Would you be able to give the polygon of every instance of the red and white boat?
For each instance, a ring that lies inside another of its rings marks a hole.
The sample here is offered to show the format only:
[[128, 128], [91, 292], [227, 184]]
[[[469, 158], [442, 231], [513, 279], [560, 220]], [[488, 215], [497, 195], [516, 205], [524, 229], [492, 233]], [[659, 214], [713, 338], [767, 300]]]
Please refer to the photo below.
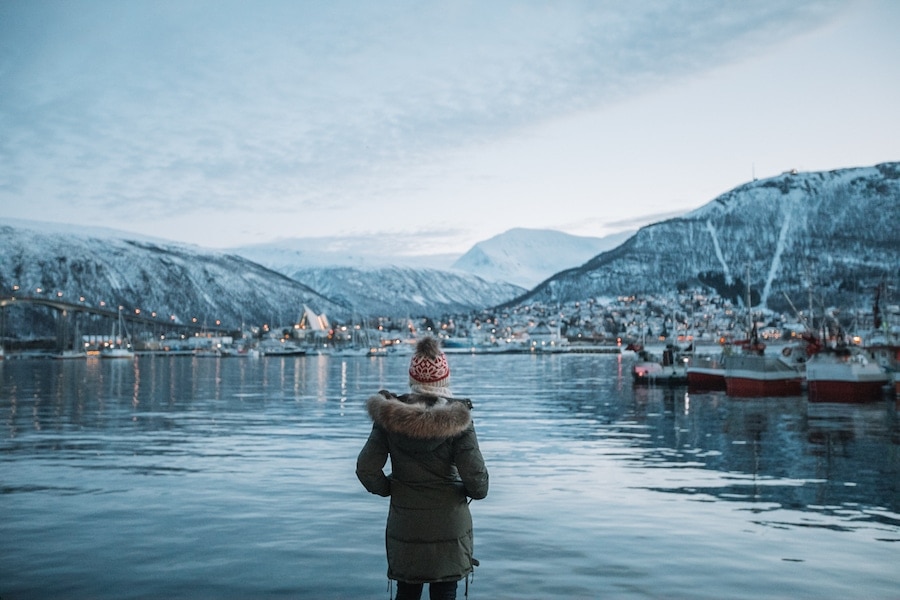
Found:
[[801, 395], [804, 376], [804, 366], [806, 359], [805, 350], [799, 346], [786, 346], [779, 352], [766, 353], [766, 345], [753, 338], [743, 343], [740, 351], [728, 357], [725, 368], [726, 395], [739, 397], [786, 396]]
[[692, 356], [686, 370], [686, 377], [689, 388], [696, 391], [703, 391], [726, 390], [725, 371], [725, 364], [727, 356], [724, 352], [720, 355], [698, 355]]
[[883, 388], [890, 382], [890, 374], [862, 350], [852, 346], [840, 346], [835, 348], [825, 348], [814, 354], [807, 363], [806, 374], [809, 399], [812, 402], [867, 402], [880, 400], [883, 396]]

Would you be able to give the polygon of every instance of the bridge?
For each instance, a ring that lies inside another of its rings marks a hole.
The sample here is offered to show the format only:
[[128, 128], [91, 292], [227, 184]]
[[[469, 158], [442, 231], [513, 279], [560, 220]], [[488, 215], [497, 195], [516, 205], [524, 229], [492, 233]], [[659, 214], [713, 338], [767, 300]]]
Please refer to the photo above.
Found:
[[174, 315], [163, 317], [152, 311], [144, 311], [139, 308], [127, 310], [122, 306], [110, 307], [103, 303], [98, 306], [91, 306], [81, 298], [76, 302], [67, 301], [60, 297], [22, 296], [14, 295], [0, 298], [0, 341], [5, 339], [8, 308], [46, 307], [55, 313], [56, 327], [56, 346], [58, 350], [73, 348], [75, 339], [88, 331], [82, 331], [78, 322], [78, 315], [86, 315], [94, 320], [110, 324], [117, 321], [120, 317], [129, 325], [132, 332], [150, 333], [158, 339], [161, 334], [227, 336], [240, 337], [241, 332], [224, 326], [218, 321], [212, 324], [193, 318], [188, 322], [183, 322]]

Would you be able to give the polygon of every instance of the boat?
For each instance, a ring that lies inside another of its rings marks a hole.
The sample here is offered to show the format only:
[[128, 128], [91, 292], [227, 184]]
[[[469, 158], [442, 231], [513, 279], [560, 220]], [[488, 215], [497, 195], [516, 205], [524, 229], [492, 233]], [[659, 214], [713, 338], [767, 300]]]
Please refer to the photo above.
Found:
[[730, 355], [726, 362], [724, 374], [727, 395], [737, 397], [789, 396], [802, 395], [806, 354], [802, 346], [787, 345], [779, 352], [766, 353], [766, 345], [758, 340], [754, 332], [751, 338], [740, 343], [740, 351]]
[[260, 344], [258, 348], [259, 353], [263, 356], [299, 356], [307, 354], [307, 350], [292, 342], [283, 340], [280, 342], [272, 342]]
[[632, 367], [632, 377], [635, 385], [683, 385], [687, 383], [687, 377], [685, 360], [680, 354], [678, 348], [670, 344], [666, 346], [659, 358], [642, 349], [637, 352], [638, 360]]
[[686, 368], [686, 377], [689, 388], [696, 391], [726, 391], [725, 368], [727, 357], [727, 352], [723, 350], [721, 354], [696, 355], [692, 356]]
[[101, 358], [134, 358], [135, 354], [129, 340], [125, 323], [121, 308], [120, 307], [117, 321], [113, 328], [110, 342], [101, 347], [99, 352]]
[[808, 395], [810, 402], [868, 402], [880, 400], [883, 396], [883, 389], [891, 380], [890, 374], [860, 348], [848, 345], [842, 345], [835, 347], [823, 348], [815, 353], [808, 361], [806, 367], [806, 375]]
[[736, 397], [796, 396], [802, 395], [804, 378], [803, 367], [806, 357], [806, 352], [789, 345], [782, 348], [781, 352], [767, 352], [767, 345], [759, 339], [757, 324], [751, 312], [750, 273], [748, 264], [745, 307], [747, 307], [748, 338], [732, 343], [738, 349], [731, 354], [726, 362], [724, 373], [727, 396]]
[[100, 349], [100, 358], [134, 358], [135, 354], [133, 350], [129, 347], [108, 346]]

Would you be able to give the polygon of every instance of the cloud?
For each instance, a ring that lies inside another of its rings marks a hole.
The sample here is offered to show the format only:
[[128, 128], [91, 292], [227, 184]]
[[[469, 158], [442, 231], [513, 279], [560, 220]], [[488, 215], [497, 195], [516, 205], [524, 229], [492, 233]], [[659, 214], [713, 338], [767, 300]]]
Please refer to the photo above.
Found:
[[0, 104], [0, 199], [40, 200], [66, 210], [129, 217], [135, 205], [145, 206], [149, 215], [254, 209], [273, 213], [310, 210], [340, 214], [418, 185], [411, 168], [438, 168], [445, 154], [510, 134], [536, 123], [614, 103], [746, 56], [834, 19], [846, 3], [834, 1], [726, 3], [716, 1], [580, 2], [525, 3], [517, 2], [267, 2], [259, 6], [243, 2], [87, 1], [37, 1], [0, 4], [0, 74], [5, 82]]

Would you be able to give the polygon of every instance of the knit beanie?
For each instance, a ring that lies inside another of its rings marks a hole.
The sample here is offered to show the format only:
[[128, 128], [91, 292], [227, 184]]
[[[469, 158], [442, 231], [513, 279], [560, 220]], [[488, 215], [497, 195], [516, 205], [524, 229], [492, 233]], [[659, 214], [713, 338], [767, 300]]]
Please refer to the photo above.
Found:
[[445, 355], [440, 349], [438, 341], [432, 337], [424, 337], [417, 342], [415, 353], [410, 362], [409, 371], [409, 384], [413, 391], [438, 395], [450, 394], [449, 385], [450, 368]]

